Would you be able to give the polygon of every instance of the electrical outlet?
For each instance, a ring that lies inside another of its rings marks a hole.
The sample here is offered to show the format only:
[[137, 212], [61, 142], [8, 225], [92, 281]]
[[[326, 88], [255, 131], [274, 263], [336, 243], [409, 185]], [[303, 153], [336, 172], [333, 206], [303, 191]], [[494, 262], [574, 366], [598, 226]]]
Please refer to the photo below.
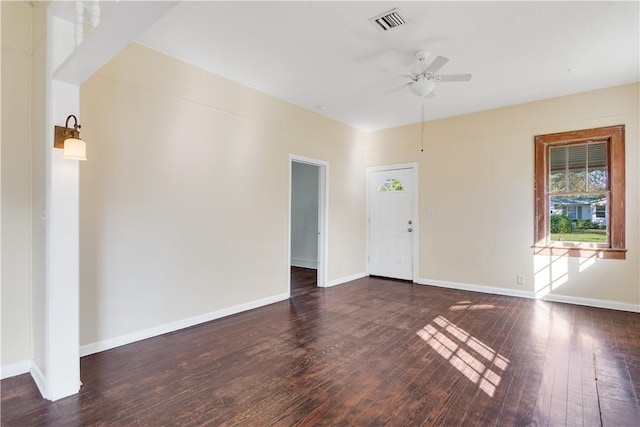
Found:
[[518, 274], [517, 277], [517, 284], [524, 285], [525, 283], [525, 275], [523, 274]]

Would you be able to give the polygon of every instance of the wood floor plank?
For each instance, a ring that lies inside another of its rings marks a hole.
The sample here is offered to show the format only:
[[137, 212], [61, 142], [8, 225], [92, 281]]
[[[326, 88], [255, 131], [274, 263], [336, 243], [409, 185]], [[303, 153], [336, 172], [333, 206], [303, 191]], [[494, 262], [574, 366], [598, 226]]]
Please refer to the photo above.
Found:
[[438, 288], [373, 277], [326, 289], [315, 287], [315, 270], [293, 268], [292, 273], [292, 299], [82, 358], [81, 365], [82, 390], [76, 395], [53, 403], [43, 400], [28, 374], [1, 381], [1, 426], [168, 425], [191, 426], [404, 426], [603, 425], [607, 426], [634, 425], [640, 417], [640, 314]]

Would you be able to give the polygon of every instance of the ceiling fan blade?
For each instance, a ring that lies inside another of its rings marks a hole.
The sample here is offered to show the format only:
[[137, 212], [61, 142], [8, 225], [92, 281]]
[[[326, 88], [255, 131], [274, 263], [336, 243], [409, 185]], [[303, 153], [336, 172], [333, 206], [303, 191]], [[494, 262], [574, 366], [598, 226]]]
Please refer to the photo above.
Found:
[[442, 82], [464, 81], [468, 81], [471, 80], [472, 75], [470, 74], [457, 74], [453, 75], [448, 75], [434, 76], [434, 80]]
[[448, 58], [440, 56], [437, 56], [431, 63], [428, 67], [425, 68], [424, 72], [430, 73], [434, 73], [436, 72], [446, 64], [449, 60]]
[[390, 94], [395, 93], [409, 86], [415, 82], [409, 82], [404, 84], [389, 90], [385, 91], [385, 94]]

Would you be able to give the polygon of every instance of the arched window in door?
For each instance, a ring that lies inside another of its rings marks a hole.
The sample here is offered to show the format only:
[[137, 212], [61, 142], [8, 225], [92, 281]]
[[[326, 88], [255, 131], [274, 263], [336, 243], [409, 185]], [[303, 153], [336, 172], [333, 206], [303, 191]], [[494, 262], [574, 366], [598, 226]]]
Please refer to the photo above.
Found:
[[398, 179], [392, 178], [386, 178], [378, 187], [378, 192], [397, 192], [404, 191], [404, 187], [402, 183]]

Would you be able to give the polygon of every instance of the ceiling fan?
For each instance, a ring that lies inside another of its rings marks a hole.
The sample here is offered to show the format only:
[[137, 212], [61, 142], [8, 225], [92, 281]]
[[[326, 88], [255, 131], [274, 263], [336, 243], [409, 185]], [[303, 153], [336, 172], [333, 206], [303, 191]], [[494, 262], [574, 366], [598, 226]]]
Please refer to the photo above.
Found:
[[403, 76], [410, 78], [411, 81], [397, 88], [394, 91], [407, 87], [416, 95], [425, 98], [430, 98], [435, 96], [435, 87], [437, 82], [450, 82], [469, 81], [473, 75], [469, 74], [435, 75], [450, 59], [442, 56], [438, 56], [433, 60], [429, 64], [427, 60], [430, 55], [428, 51], [424, 50], [415, 52], [414, 57], [416, 64], [411, 74]]

